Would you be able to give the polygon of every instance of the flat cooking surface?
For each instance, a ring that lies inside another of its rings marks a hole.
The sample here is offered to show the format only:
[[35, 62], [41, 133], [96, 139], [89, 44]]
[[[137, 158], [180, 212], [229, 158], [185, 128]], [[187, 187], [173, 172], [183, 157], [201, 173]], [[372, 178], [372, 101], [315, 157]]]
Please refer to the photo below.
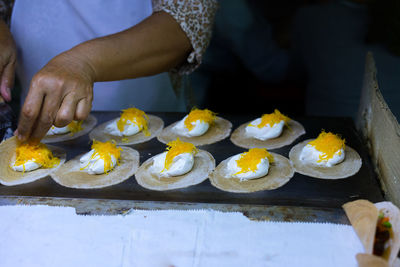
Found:
[[[315, 138], [322, 129], [340, 134], [346, 139], [346, 143], [355, 149], [360, 155], [363, 161], [363, 166], [355, 176], [346, 179], [336, 180], [322, 180], [308, 177], [296, 173], [292, 179], [284, 186], [275, 190], [244, 194], [237, 194], [221, 191], [213, 187], [208, 180], [198, 185], [184, 189], [160, 192], [148, 190], [139, 186], [133, 177], [122, 183], [104, 189], [84, 190], [66, 188], [57, 184], [49, 177], [40, 180], [33, 183], [9, 187], [0, 185], [0, 195], [7, 196], [35, 196], [81, 198], [110, 199], [157, 201], [215, 203], [252, 204], [323, 207], [339, 208], [345, 202], [360, 198], [368, 199], [373, 202], [383, 201], [383, 197], [378, 183], [374, 173], [365, 147], [362, 143], [354, 127], [352, 120], [348, 118], [334, 118], [309, 117], [297, 120], [305, 127], [307, 133], [301, 137], [292, 145], [280, 149], [272, 150], [287, 157], [291, 147], [301, 141], [310, 138]], [[234, 146], [228, 138], [218, 143], [201, 147], [209, 152], [215, 157], [217, 164], [231, 155], [243, 152], [245, 149]], [[90, 149], [90, 143], [87, 135], [74, 140], [62, 143], [53, 144], [66, 149], [69, 159]], [[165, 146], [156, 139], [153, 139], [147, 143], [131, 146], [140, 152], [140, 163], [165, 150]], [[231, 121], [234, 129], [243, 123], [255, 118], [257, 116], [230, 116], [221, 114], [219, 115]], [[179, 113], [153, 113], [164, 120], [166, 126], [182, 118], [185, 114]], [[94, 112], [99, 124], [118, 116], [120, 112]]]

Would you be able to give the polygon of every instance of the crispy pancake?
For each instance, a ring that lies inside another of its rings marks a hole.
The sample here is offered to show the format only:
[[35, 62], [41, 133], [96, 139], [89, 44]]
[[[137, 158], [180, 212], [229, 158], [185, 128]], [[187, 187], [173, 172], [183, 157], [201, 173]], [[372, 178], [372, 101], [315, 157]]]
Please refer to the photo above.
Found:
[[115, 140], [117, 145], [132, 145], [142, 143], [150, 140], [160, 134], [164, 126], [164, 123], [162, 119], [156, 116], [152, 115], [148, 115], [148, 129], [150, 133], [150, 136], [147, 136], [141, 131], [131, 136], [116, 136], [106, 133], [105, 130], [106, 126], [113, 121], [119, 118], [101, 124], [92, 131], [89, 135], [89, 139], [104, 142], [111, 140]]
[[84, 170], [80, 170], [80, 159], [83, 154], [78, 156], [67, 162], [51, 175], [54, 181], [63, 186], [72, 188], [85, 189], [101, 188], [121, 183], [129, 178], [137, 171], [139, 164], [139, 153], [135, 150], [129, 147], [121, 146], [122, 150], [119, 165], [116, 165], [113, 170], [106, 174], [89, 174]]
[[159, 141], [165, 144], [178, 138], [185, 142], [189, 142], [197, 146], [205, 145], [215, 143], [224, 139], [229, 136], [231, 131], [232, 125], [229, 121], [217, 116], [214, 123], [210, 125], [210, 126], [207, 132], [200, 136], [188, 137], [180, 135], [171, 129], [179, 122], [179, 121], [172, 124], [165, 128], [158, 137]]
[[210, 176], [210, 180], [212, 185], [224, 191], [232, 192], [237, 193], [247, 193], [265, 190], [272, 190], [280, 187], [287, 183], [293, 176], [294, 172], [290, 162], [287, 158], [275, 153], [269, 152], [274, 158], [274, 162], [270, 163], [268, 174], [263, 177], [255, 179], [244, 180], [242, 181], [238, 178], [228, 178], [227, 165], [229, 161], [233, 156], [221, 162], [216, 168]]
[[232, 142], [237, 146], [250, 149], [251, 148], [259, 148], [274, 149], [282, 147], [288, 145], [292, 144], [297, 138], [304, 134], [305, 134], [305, 130], [303, 126], [298, 122], [294, 120], [290, 120], [288, 123], [288, 128], [286, 125], [284, 128], [281, 135], [279, 137], [263, 141], [247, 135], [245, 128], [249, 125], [251, 121], [245, 123], [240, 126], [236, 129], [235, 129], [230, 138]]
[[[359, 266], [393, 266], [400, 248], [400, 210], [390, 202], [380, 202], [374, 204], [367, 200], [360, 199], [355, 201], [349, 202], [343, 205], [343, 208], [351, 224], [364, 247], [366, 254], [357, 254], [357, 261], [359, 262]], [[383, 213], [383, 217], [389, 217], [389, 220], [393, 234], [389, 240], [389, 252], [380, 257], [373, 255], [373, 250], [379, 213]]]
[[358, 263], [358, 267], [389, 267], [388, 262], [383, 259], [380, 257], [374, 255], [362, 253], [358, 253], [356, 256], [357, 261]]
[[135, 176], [138, 183], [142, 186], [148, 189], [160, 191], [169, 190], [188, 187], [194, 185], [198, 184], [202, 182], [207, 179], [209, 175], [215, 167], [215, 161], [212, 155], [206, 151], [198, 149], [198, 153], [194, 154], [194, 164], [192, 170], [187, 173], [183, 175], [170, 177], [161, 177], [151, 172], [150, 168], [153, 164], [153, 157], [144, 162], [140, 167]]
[[97, 123], [97, 119], [92, 115], [89, 115], [87, 119], [83, 121], [82, 126], [82, 130], [72, 134], [72, 133], [59, 134], [55, 135], [46, 135], [42, 140], [43, 143], [49, 143], [62, 142], [75, 139], [88, 133], [95, 127]]
[[346, 145], [345, 150], [345, 157], [344, 161], [338, 164], [331, 167], [323, 167], [302, 162], [299, 158], [303, 148], [309, 142], [314, 139], [309, 139], [300, 143], [295, 146], [290, 150], [289, 157], [293, 164], [293, 166], [296, 172], [315, 178], [326, 179], [338, 179], [347, 178], [357, 173], [361, 167], [362, 161], [359, 155], [355, 150], [350, 147]]
[[21, 172], [15, 171], [8, 165], [16, 159], [15, 150], [17, 146], [17, 141], [16, 137], [12, 137], [7, 140], [2, 142], [0, 145], [0, 183], [9, 186], [23, 184], [32, 182], [45, 177], [49, 175], [56, 170], [64, 163], [66, 159], [66, 155], [65, 151], [60, 148], [55, 147], [47, 144], [47, 146], [52, 152], [54, 156], [60, 159], [60, 163], [56, 166], [52, 168], [39, 168], [35, 170], [27, 172]]

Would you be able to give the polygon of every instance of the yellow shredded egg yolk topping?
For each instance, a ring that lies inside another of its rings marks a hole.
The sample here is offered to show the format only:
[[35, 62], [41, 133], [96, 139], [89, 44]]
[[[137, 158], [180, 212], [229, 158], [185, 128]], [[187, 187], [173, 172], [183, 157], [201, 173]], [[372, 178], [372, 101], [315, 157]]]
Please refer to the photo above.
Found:
[[130, 108], [122, 110], [121, 115], [117, 122], [117, 124], [118, 130], [122, 132], [128, 120], [129, 120], [133, 123], [134, 123], [144, 132], [145, 136], [149, 136], [150, 134], [147, 123], [148, 117], [143, 111], [136, 108]]
[[[33, 145], [26, 143], [22, 143], [17, 146], [16, 151], [16, 158], [15, 165], [22, 165], [29, 161], [33, 161], [40, 165], [44, 168], [51, 168], [59, 164], [60, 161], [59, 158], [53, 156], [52, 152], [49, 150], [45, 144], [40, 143], [37, 145]], [[25, 165], [24, 170], [25, 172]]]
[[260, 163], [262, 159], [267, 158], [271, 164], [274, 160], [272, 155], [264, 148], [253, 148], [246, 152], [242, 153], [239, 158], [236, 162], [238, 166], [241, 170], [235, 174], [245, 173], [250, 171], [255, 172], [257, 169], [258, 164]]
[[116, 147], [115, 143], [111, 141], [103, 142], [96, 141], [94, 140], [92, 145], [91, 147], [94, 151], [94, 152], [91, 157], [92, 160], [98, 156], [104, 161], [104, 171], [105, 173], [109, 172], [112, 168], [112, 163], [111, 156], [114, 156], [117, 161], [117, 165], [119, 164], [120, 154], [123, 149], [121, 148]]
[[338, 151], [339, 151], [339, 155], [341, 155], [341, 149], [345, 149], [345, 139], [341, 139], [338, 135], [328, 132], [322, 131], [316, 139], [307, 143], [312, 146], [318, 151], [322, 152], [322, 153], [319, 157], [319, 162], [333, 158], [334, 154]]
[[183, 153], [187, 153], [196, 154], [198, 150], [197, 149], [192, 143], [184, 142], [178, 139], [172, 141], [167, 144], [167, 151], [165, 162], [165, 169], [168, 170], [171, 166], [175, 157]]
[[261, 128], [262, 128], [266, 126], [267, 124], [271, 127], [272, 127], [276, 124], [281, 123], [279, 122], [284, 121], [285, 125], [290, 121], [290, 118], [282, 114], [279, 110], [275, 109], [273, 113], [269, 114], [266, 114], [262, 115], [261, 119], [261, 123], [256, 127]]
[[207, 109], [202, 110], [198, 109], [193, 109], [188, 115], [184, 122], [184, 124], [189, 131], [193, 129], [195, 125], [194, 122], [196, 122], [198, 120], [202, 121], [211, 125], [215, 120], [216, 115], [217, 114]]
[[73, 134], [78, 132], [82, 130], [83, 130], [82, 125], [83, 121], [72, 121], [71, 123], [67, 125], [68, 130]]

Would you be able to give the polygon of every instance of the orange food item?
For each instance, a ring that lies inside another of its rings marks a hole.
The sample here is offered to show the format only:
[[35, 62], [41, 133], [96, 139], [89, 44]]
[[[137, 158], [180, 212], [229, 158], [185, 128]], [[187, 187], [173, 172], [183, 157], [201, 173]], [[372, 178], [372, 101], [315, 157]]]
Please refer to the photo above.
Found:
[[235, 174], [245, 173], [250, 171], [255, 172], [257, 169], [258, 164], [260, 163], [262, 159], [266, 158], [270, 161], [268, 162], [273, 162], [274, 160], [272, 155], [264, 148], [253, 148], [246, 152], [245, 152], [241, 154], [239, 159], [236, 161], [238, 166], [241, 170]]
[[58, 164], [59, 164], [60, 160], [56, 157], [54, 157], [52, 153], [45, 144], [40, 143], [37, 145], [32, 145], [28, 143], [22, 143], [17, 146], [16, 151], [16, 158], [15, 165], [23, 165], [25, 172], [25, 168], [24, 164], [28, 161], [33, 161], [40, 165], [44, 168], [51, 168]]
[[338, 150], [340, 156], [342, 152], [341, 149], [345, 149], [345, 139], [341, 139], [338, 135], [328, 132], [322, 131], [316, 139], [307, 143], [312, 146], [318, 151], [322, 152], [322, 155], [319, 156], [319, 162], [333, 158], [333, 157]]
[[143, 130], [145, 136], [149, 136], [150, 134], [147, 123], [148, 117], [143, 111], [136, 108], [127, 108], [129, 109], [124, 109], [120, 117], [117, 122], [117, 126], [119, 131], [123, 131], [128, 120], [135, 124], [139, 127], [140, 130]]
[[202, 110], [194, 108], [191, 112], [190, 112], [184, 122], [184, 123], [186, 127], [189, 131], [193, 129], [195, 125], [194, 126], [194, 122], [195, 122], [198, 120], [205, 122], [211, 125], [215, 120], [216, 114], [213, 112], [207, 109]]
[[168, 150], [165, 161], [165, 169], [168, 170], [171, 166], [173, 162], [173, 159], [180, 154], [185, 153], [189, 153], [196, 154], [198, 150], [197, 149], [193, 144], [179, 140], [179, 138], [175, 139], [177, 140], [172, 141], [167, 144], [167, 150]]

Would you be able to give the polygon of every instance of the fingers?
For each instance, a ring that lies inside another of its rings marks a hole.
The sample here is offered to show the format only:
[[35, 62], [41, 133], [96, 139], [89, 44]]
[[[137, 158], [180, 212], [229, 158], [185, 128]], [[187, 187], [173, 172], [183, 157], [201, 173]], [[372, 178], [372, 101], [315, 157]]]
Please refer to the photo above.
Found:
[[88, 116], [91, 110], [92, 104], [92, 100], [89, 96], [89, 98], [85, 98], [79, 101], [77, 106], [74, 119], [77, 120], [85, 120]]
[[43, 91], [31, 89], [28, 94], [25, 101], [19, 118], [18, 127], [16, 133], [17, 136], [20, 141], [27, 141], [27, 140], [31, 134], [33, 128], [40, 113], [42, 105], [44, 98], [44, 93]]
[[76, 93], [72, 92], [68, 94], [61, 100], [60, 94], [54, 93], [59, 90], [53, 90], [46, 94], [40, 93], [47, 90], [35, 89], [37, 87], [32, 87], [26, 99], [22, 110], [16, 135], [21, 141], [25, 141], [29, 139], [34, 143], [38, 143], [46, 134], [49, 129], [53, 124], [58, 127], [62, 127], [68, 125], [73, 119], [80, 120], [86, 119], [91, 109], [92, 93], [85, 96], [76, 97]]
[[3, 70], [1, 77], [0, 84], [0, 93], [3, 98], [7, 101], [11, 101], [11, 88], [13, 88], [14, 83], [15, 65], [15, 61], [12, 61], [7, 64]]
[[63, 127], [69, 124], [74, 118], [75, 113], [78, 100], [74, 98], [73, 94], [67, 94], [69, 95], [65, 96], [57, 113], [54, 121], [54, 125], [57, 127]]
[[54, 125], [58, 127], [62, 127], [67, 125], [74, 120], [85, 120], [89, 114], [91, 109], [91, 94], [81, 99], [75, 98], [73, 94], [70, 94], [65, 97], [58, 112], [55, 120]]
[[63, 54], [54, 58], [35, 75], [32, 80], [28, 95], [25, 100], [20, 117], [18, 128], [16, 132], [18, 138], [22, 141], [26, 141], [29, 139], [34, 142], [39, 142], [45, 135], [50, 127], [54, 124], [60, 127], [67, 126], [74, 118], [85, 119], [90, 111], [92, 96], [93, 81], [86, 76], [84, 69], [82, 72], [79, 63], [73, 60], [79, 60], [73, 56], [72, 60], [68, 56]]
[[30, 139], [32, 142], [37, 143], [44, 137], [50, 128], [53, 124], [55, 118], [60, 105], [59, 103], [60, 101], [58, 97], [51, 94], [47, 94], [44, 99], [41, 111], [31, 132]]

